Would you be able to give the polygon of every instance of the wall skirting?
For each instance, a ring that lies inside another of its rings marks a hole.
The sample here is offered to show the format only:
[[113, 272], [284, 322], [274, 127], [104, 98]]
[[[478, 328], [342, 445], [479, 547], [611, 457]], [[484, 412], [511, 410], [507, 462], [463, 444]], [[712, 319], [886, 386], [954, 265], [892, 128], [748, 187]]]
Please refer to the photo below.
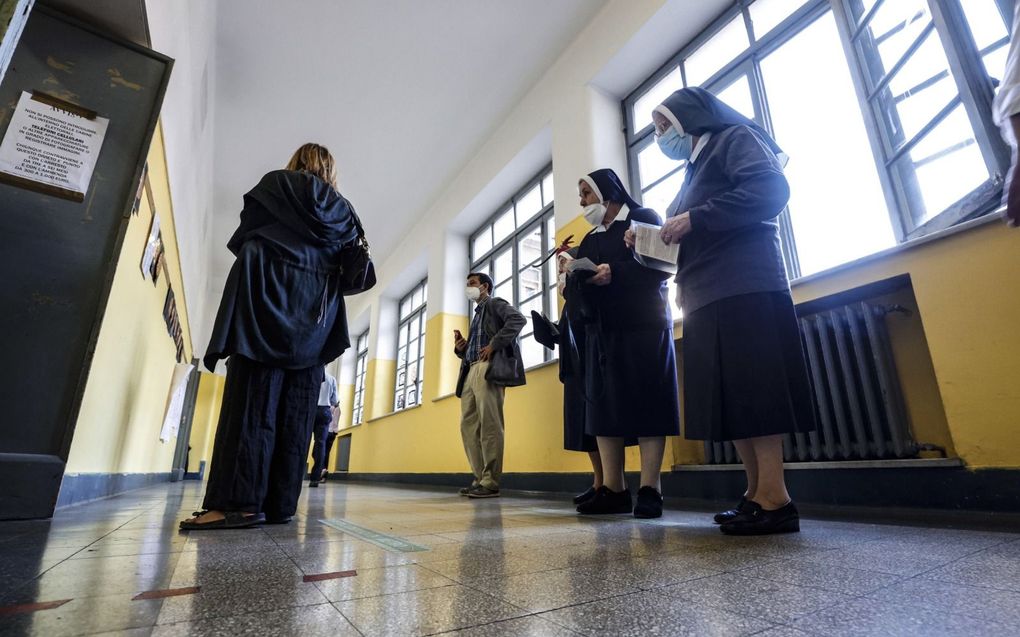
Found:
[[[798, 504], [821, 507], [862, 507], [873, 509], [960, 511], [976, 511], [1010, 513], [1020, 512], [1020, 469], [992, 469], [970, 470], [960, 467], [894, 467], [889, 468], [829, 469], [805, 469], [787, 472], [788, 487]], [[738, 500], [746, 487], [743, 471], [691, 471], [664, 473], [662, 479], [664, 497], [728, 507]], [[509, 473], [503, 475], [501, 487], [510, 490], [579, 493], [591, 485], [591, 475], [579, 473]], [[331, 473], [328, 479], [422, 485], [459, 488], [470, 484], [472, 477], [466, 473]], [[639, 475], [628, 473], [627, 479], [633, 493], [639, 483]]]
[[171, 478], [171, 473], [128, 473], [124, 474], [96, 473], [64, 474], [57, 502], [57, 508], [69, 506], [108, 497], [132, 490], [169, 482]]

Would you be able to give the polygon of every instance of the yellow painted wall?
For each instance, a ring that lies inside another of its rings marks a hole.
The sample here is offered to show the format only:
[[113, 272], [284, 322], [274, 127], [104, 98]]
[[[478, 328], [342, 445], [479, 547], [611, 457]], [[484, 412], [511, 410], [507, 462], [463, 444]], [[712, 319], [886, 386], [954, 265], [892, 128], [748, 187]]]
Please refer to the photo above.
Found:
[[[1020, 233], [993, 222], [848, 269], [794, 287], [795, 302], [802, 302], [901, 274], [909, 274], [937, 386], [952, 447], [970, 467], [1020, 467], [1020, 388], [1020, 278]], [[927, 417], [914, 406], [915, 425], [927, 427], [932, 418], [930, 408]]]
[[215, 434], [220, 412], [225, 381], [225, 376], [202, 371], [197, 395], [189, 445], [192, 447], [189, 453], [187, 472], [192, 473], [199, 472], [200, 462], [205, 460], [207, 469], [211, 458]]
[[66, 473], [162, 473], [170, 471], [175, 447], [174, 439], [164, 444], [158, 440], [176, 359], [176, 348], [165, 326], [162, 313], [169, 282], [173, 285], [184, 332], [186, 358], [190, 360], [192, 350], [165, 162], [161, 130], [157, 128], [148, 156], [150, 182], [156, 207], [159, 212], [169, 277], [161, 275], [155, 285], [141, 274], [140, 263], [153, 212], [143, 195], [140, 213], [131, 217], [119, 257], [113, 282], [70, 451]]
[[[445, 376], [441, 374], [439, 382], [432, 383], [426, 375], [423, 406], [376, 418], [352, 429], [351, 473], [460, 473], [469, 471], [460, 434], [460, 400], [445, 391]], [[558, 379], [558, 367], [554, 363], [528, 372], [526, 386], [508, 389], [505, 402], [506, 440], [504, 472], [582, 472], [591, 471], [587, 454], [563, 451], [562, 407], [562, 387]], [[467, 316], [438, 315], [429, 320], [426, 329], [426, 373], [459, 369], [459, 360], [453, 353], [453, 328], [466, 330]], [[635, 471], [639, 466], [637, 449], [628, 449], [627, 466]], [[393, 381], [389, 380], [386, 409], [392, 411]], [[668, 449], [663, 466], [668, 469], [675, 461]], [[367, 382], [371, 382], [373, 366], [370, 360]], [[456, 375], [454, 371], [453, 382], [450, 391], [455, 389]]]
[[[999, 223], [992, 223], [880, 257], [794, 286], [796, 303], [823, 297], [905, 273], [911, 276], [914, 288], [875, 300], [880, 303], [898, 303], [915, 311], [911, 316], [892, 315], [888, 320], [909, 420], [917, 440], [947, 447], [950, 456], [959, 455], [971, 468], [1020, 466], [1020, 384], [1020, 298], [1020, 232], [1008, 230]], [[436, 384], [426, 381], [423, 406], [392, 415], [393, 361], [369, 361], [367, 383], [376, 394], [370, 423], [349, 429], [352, 435], [351, 471], [357, 473], [444, 473], [468, 471], [459, 436], [459, 400], [445, 396], [450, 390], [447, 379], [457, 362], [451, 351], [453, 325], [463, 330], [467, 320], [465, 316], [441, 315], [429, 320], [425, 370], [440, 377]], [[562, 396], [554, 365], [529, 372], [527, 386], [508, 390], [506, 403], [507, 441], [504, 470], [508, 472], [581, 472], [590, 470], [586, 455], [562, 451]], [[702, 443], [675, 438], [668, 447], [664, 465], [703, 462]], [[572, 221], [557, 232], [558, 240], [574, 233], [576, 243], [587, 229], [582, 220]], [[629, 450], [628, 468], [638, 468], [636, 450]], [[385, 369], [382, 378], [372, 378], [379, 368]]]

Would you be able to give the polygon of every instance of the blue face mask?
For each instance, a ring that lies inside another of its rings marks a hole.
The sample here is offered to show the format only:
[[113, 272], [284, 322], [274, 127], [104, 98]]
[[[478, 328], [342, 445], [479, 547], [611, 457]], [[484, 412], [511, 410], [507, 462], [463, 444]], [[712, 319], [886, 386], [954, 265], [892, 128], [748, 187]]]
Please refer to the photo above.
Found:
[[680, 135], [677, 131], [675, 127], [670, 127], [667, 131], [657, 138], [657, 143], [662, 153], [669, 158], [678, 161], [689, 160], [693, 151], [693, 138], [690, 134]]

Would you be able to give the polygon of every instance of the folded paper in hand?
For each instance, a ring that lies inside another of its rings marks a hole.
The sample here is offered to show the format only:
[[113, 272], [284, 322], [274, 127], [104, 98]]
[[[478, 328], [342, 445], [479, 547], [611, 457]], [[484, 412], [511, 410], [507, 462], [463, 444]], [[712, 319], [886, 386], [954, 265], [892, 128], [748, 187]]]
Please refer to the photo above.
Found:
[[631, 221], [631, 229], [635, 236], [635, 259], [644, 266], [666, 272], [673, 273], [677, 271], [677, 263], [680, 244], [665, 244], [660, 237], [660, 226], [635, 221]]
[[569, 273], [573, 273], [579, 271], [587, 271], [596, 272], [598, 268], [596, 264], [586, 257], [579, 259], [573, 259], [567, 263], [566, 268]]

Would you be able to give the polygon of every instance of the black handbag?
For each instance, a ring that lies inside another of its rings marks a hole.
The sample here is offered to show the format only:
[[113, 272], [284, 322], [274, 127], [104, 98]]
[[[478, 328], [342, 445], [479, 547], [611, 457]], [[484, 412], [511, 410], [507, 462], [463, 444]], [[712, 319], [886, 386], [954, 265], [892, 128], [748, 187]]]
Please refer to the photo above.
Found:
[[374, 265], [371, 258], [369, 245], [363, 227], [357, 214], [352, 207], [351, 212], [357, 231], [357, 238], [349, 244], [343, 247], [340, 254], [340, 275], [341, 293], [346, 296], [355, 295], [372, 289], [377, 281]]

